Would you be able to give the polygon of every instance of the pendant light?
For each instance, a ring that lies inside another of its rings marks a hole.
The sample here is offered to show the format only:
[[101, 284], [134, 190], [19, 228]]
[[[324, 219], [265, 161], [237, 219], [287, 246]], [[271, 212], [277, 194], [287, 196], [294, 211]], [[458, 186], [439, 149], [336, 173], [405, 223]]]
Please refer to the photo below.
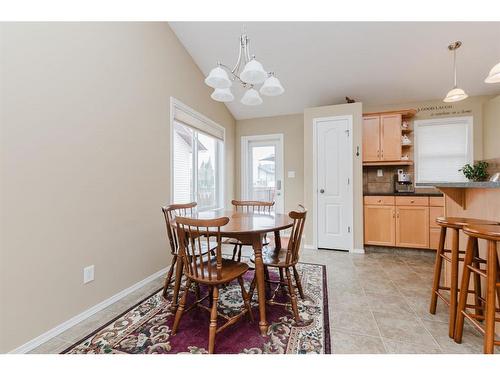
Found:
[[[207, 85], [215, 89], [211, 95], [211, 99], [221, 102], [230, 102], [234, 100], [234, 96], [230, 89], [233, 82], [239, 82], [246, 90], [244, 95], [240, 101], [243, 104], [252, 106], [262, 104], [263, 101], [259, 93], [266, 96], [277, 96], [283, 93], [284, 89], [280, 82], [274, 75], [274, 73], [268, 73], [264, 68], [261, 62], [257, 61], [254, 55], [250, 54], [250, 41], [246, 33], [240, 34], [238, 57], [236, 63], [232, 69], [226, 65], [218, 62], [216, 67], [211, 70], [205, 81]], [[253, 87], [262, 84], [259, 91]]]
[[275, 74], [271, 72], [260, 89], [261, 90], [259, 90], [262, 95], [271, 96], [275, 96], [280, 95], [284, 92], [284, 88], [282, 86], [280, 82], [274, 75]]
[[211, 94], [211, 98], [216, 101], [223, 102], [230, 102], [234, 100], [234, 96], [230, 90], [229, 88], [220, 89], [218, 88], [214, 90], [215, 91]]
[[456, 42], [452, 43], [448, 46], [448, 50], [453, 51], [453, 59], [454, 81], [454, 86], [447, 94], [443, 101], [446, 102], [457, 102], [466, 99], [468, 96], [463, 89], [458, 88], [457, 85], [456, 59], [456, 51], [462, 44], [461, 40]]
[[263, 101], [259, 94], [257, 90], [250, 88], [245, 93], [241, 100], [241, 103], [246, 105], [253, 106], [262, 104]]
[[215, 89], [226, 89], [232, 86], [232, 82], [228, 76], [227, 72], [218, 64], [218, 66], [211, 70], [208, 76], [206, 77], [205, 82], [207, 85]]
[[486, 83], [500, 83], [500, 63], [498, 63], [491, 69], [488, 76], [484, 81]]

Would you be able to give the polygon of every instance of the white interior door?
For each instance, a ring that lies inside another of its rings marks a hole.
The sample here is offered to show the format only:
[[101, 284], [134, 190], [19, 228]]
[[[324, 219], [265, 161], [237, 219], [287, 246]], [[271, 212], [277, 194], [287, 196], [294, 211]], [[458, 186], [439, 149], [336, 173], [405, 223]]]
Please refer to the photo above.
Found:
[[316, 119], [314, 123], [316, 132], [316, 160], [317, 220], [317, 244], [318, 248], [349, 250], [353, 249], [353, 231], [352, 227], [353, 217], [353, 202], [352, 179], [353, 174], [352, 151], [352, 116], [339, 116], [330, 118]]
[[276, 212], [283, 212], [284, 202], [283, 175], [283, 139], [282, 135], [268, 135], [264, 136], [252, 136], [242, 137], [242, 199], [248, 200], [269, 201], [275, 201], [275, 208]]

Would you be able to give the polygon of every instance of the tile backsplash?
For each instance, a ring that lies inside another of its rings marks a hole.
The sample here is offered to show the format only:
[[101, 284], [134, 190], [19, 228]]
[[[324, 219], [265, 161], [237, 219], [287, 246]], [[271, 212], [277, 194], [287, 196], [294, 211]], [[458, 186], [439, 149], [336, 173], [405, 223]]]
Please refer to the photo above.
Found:
[[[412, 180], [413, 182], [414, 175], [413, 167], [397, 166], [365, 166], [363, 169], [363, 194], [381, 194], [394, 193], [394, 181], [396, 180], [397, 170], [402, 169], [406, 172], [412, 174]], [[415, 189], [420, 193], [436, 193], [438, 189], [430, 188], [419, 188]], [[377, 172], [380, 168], [383, 174], [381, 177], [377, 176]]]

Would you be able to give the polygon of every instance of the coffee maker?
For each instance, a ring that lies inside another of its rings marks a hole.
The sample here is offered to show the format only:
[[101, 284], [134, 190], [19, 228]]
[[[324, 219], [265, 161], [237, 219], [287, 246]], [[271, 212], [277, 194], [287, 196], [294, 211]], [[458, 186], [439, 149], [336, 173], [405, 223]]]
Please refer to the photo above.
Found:
[[394, 184], [395, 184], [394, 188], [396, 193], [412, 193], [414, 192], [414, 188], [411, 177], [411, 174], [407, 173], [402, 169], [398, 169], [397, 171], [397, 175], [395, 177]]

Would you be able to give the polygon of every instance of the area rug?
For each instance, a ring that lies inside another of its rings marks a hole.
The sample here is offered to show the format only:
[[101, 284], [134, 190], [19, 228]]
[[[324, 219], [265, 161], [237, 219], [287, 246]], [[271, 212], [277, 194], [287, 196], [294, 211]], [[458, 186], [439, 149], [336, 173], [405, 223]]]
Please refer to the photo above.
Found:
[[[330, 353], [330, 344], [326, 274], [325, 266], [300, 262], [297, 266], [306, 297], [303, 301], [299, 298], [299, 312], [302, 320], [302, 324], [295, 324], [290, 308], [278, 305], [266, 305], [267, 319], [270, 324], [266, 337], [262, 337], [259, 332], [257, 299], [255, 294], [252, 303], [255, 321], [251, 322], [246, 315], [238, 322], [217, 335], [215, 343], [215, 353], [226, 354], [246, 353], [251, 354], [287, 354]], [[183, 315], [177, 334], [173, 336], [171, 331], [174, 315], [170, 310], [171, 293], [167, 299], [162, 297], [161, 289], [62, 352], [72, 354], [145, 354], [207, 353], [208, 341], [209, 313], [200, 308], [195, 308]], [[242, 305], [241, 291], [237, 283], [231, 283], [220, 291], [219, 310], [227, 315], [237, 314]], [[245, 279], [247, 290], [254, 271], [249, 270]], [[278, 278], [277, 273], [272, 273], [271, 278]]]

